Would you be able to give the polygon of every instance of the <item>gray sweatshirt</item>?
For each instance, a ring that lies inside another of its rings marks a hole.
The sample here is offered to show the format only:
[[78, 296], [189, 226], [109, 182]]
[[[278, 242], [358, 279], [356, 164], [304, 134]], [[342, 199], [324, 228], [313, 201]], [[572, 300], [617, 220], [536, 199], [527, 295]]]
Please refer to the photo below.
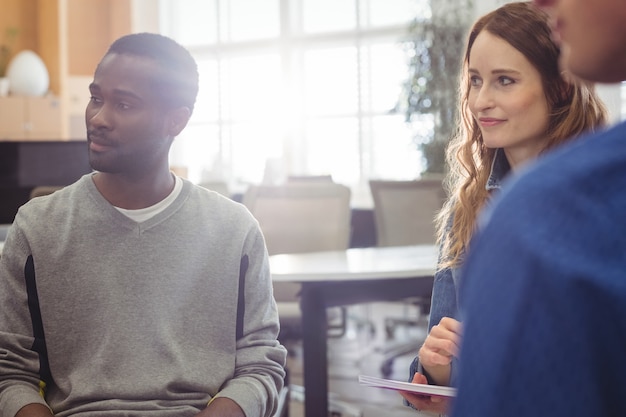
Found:
[[286, 351], [276, 340], [279, 329], [277, 311], [273, 297], [267, 254], [258, 224], [242, 205], [185, 181], [181, 193], [169, 207], [146, 222], [136, 223], [118, 211], [97, 191], [90, 174], [75, 183], [47, 197], [36, 198], [19, 209], [0, 258], [0, 416], [11, 417], [22, 407], [31, 403], [47, 404], [56, 416], [193, 416], [215, 396], [229, 397], [241, 406], [247, 417], [271, 416], [276, 406], [278, 393], [283, 383]]

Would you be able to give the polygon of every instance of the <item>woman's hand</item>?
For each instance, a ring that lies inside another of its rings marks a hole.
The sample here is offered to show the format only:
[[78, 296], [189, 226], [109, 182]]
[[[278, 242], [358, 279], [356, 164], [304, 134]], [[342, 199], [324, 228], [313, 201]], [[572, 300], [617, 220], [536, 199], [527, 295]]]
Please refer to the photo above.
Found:
[[[449, 405], [449, 400], [445, 398], [436, 396], [431, 396], [403, 391], [399, 391], [403, 398], [405, 399], [418, 410], [435, 412], [441, 414], [446, 413]], [[427, 384], [427, 379], [423, 374], [416, 373], [413, 378], [412, 382], [414, 383]]]
[[449, 385], [450, 375], [450, 365], [453, 356], [458, 356], [462, 327], [460, 322], [454, 319], [447, 317], [443, 317], [439, 323], [431, 328], [430, 332], [418, 353], [420, 363], [423, 368], [437, 385]]

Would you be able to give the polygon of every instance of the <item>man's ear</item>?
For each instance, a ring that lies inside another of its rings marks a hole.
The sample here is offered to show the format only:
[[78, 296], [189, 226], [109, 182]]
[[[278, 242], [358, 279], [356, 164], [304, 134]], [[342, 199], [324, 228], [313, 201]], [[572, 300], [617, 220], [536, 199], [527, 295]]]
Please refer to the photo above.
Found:
[[181, 132], [186, 126], [188, 122], [191, 115], [191, 110], [187, 107], [183, 107], [185, 106], [173, 109], [168, 112], [168, 118], [166, 127], [167, 131], [170, 136], [174, 137], [178, 136]]

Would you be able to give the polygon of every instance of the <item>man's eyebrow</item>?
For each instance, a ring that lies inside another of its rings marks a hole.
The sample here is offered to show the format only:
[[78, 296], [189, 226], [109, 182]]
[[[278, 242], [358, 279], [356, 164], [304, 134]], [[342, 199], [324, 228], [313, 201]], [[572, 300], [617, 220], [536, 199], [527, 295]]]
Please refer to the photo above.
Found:
[[118, 89], [114, 89], [112, 92], [115, 96], [128, 98], [131, 99], [138, 101], [144, 101], [141, 97], [134, 93], [128, 90]]
[[[138, 101], [143, 101], [143, 99], [139, 96], [132, 92], [128, 90], [120, 89], [113, 89], [112, 94], [118, 97], [122, 97], [132, 99]], [[99, 91], [101, 90], [98, 84], [93, 83], [89, 83], [89, 90], [92, 91]]]

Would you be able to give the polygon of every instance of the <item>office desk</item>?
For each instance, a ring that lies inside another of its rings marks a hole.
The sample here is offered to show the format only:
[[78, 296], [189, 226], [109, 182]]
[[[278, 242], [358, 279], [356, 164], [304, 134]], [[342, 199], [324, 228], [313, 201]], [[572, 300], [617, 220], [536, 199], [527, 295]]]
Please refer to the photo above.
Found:
[[424, 245], [420, 246], [357, 248], [341, 251], [276, 255], [269, 257], [273, 282], [296, 282], [302, 284], [301, 299], [303, 338], [303, 363], [305, 398], [305, 416], [310, 417], [327, 416], [328, 404], [327, 333], [326, 308], [329, 307], [376, 301], [393, 301], [415, 296], [430, 296], [437, 259], [437, 250], [435, 246]]

